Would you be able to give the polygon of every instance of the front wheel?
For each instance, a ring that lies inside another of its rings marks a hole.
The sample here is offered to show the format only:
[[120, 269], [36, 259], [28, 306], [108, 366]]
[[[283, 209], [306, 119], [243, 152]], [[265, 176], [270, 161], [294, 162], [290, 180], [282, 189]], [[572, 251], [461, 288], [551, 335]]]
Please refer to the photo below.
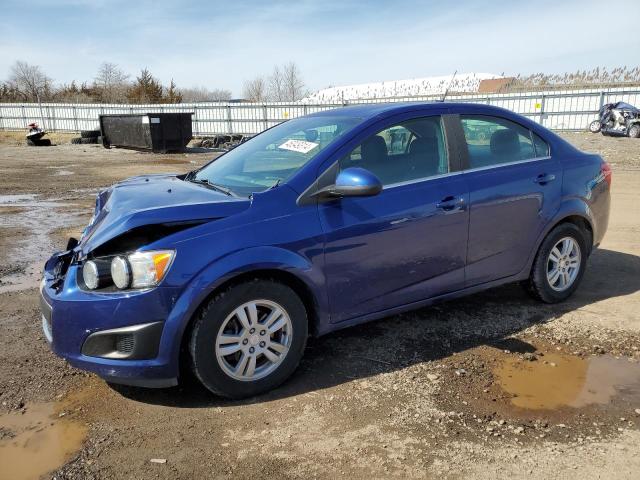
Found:
[[255, 280], [234, 286], [215, 296], [201, 311], [194, 324], [189, 344], [189, 350], [192, 369], [201, 383], [213, 393], [230, 398], [240, 398], [252, 396], [271, 390], [287, 379], [295, 370], [303, 354], [308, 332], [306, 309], [297, 294], [288, 286], [272, 280]]
[[635, 124], [631, 126], [630, 127], [628, 131], [628, 136], [631, 138], [640, 138], [640, 124]]
[[535, 258], [530, 277], [526, 284], [528, 292], [535, 298], [547, 303], [556, 303], [567, 299], [577, 289], [585, 270], [588, 251], [584, 232], [574, 224], [566, 223], [558, 226], [551, 231], [542, 243]]
[[590, 123], [588, 128], [591, 133], [596, 133], [600, 132], [601, 128], [601, 124], [599, 120], [595, 120]]

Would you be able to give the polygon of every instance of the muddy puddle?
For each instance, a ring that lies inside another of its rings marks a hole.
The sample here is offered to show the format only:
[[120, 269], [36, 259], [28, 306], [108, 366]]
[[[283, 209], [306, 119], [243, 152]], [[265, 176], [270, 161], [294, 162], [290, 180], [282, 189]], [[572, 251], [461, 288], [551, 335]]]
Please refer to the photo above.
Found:
[[37, 195], [29, 194], [21, 195], [0, 195], [0, 226], [20, 230], [15, 242], [5, 258], [14, 259], [21, 262], [18, 268], [10, 268], [6, 270], [19, 272], [0, 277], [0, 293], [23, 290], [37, 287], [43, 264], [54, 250], [59, 250], [61, 246], [55, 245], [51, 237], [52, 232], [64, 225], [73, 225], [78, 223], [78, 216], [87, 212], [70, 210], [70, 205], [55, 199], [40, 199]]
[[49, 472], [59, 468], [70, 459], [72, 455], [80, 449], [87, 433], [86, 426], [59, 414], [54, 403], [29, 404], [23, 412], [12, 412], [0, 416], [0, 478], [15, 480], [37, 479]]
[[640, 362], [606, 355], [583, 358], [577, 356], [555, 352], [536, 352], [529, 360], [511, 356], [503, 361], [494, 371], [494, 377], [503, 391], [510, 395], [512, 405], [523, 409], [534, 410], [557, 410], [565, 407], [580, 408], [592, 405], [608, 405], [614, 400], [640, 406]]

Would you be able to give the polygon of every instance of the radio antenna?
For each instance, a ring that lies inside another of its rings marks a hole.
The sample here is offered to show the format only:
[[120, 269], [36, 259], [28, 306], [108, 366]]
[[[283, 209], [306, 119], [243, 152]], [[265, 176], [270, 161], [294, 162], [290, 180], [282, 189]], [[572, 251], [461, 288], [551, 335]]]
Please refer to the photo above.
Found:
[[447, 96], [449, 90], [454, 80], [457, 73], [457, 69], [452, 76], [450, 81], [440, 101], [440, 102], [444, 102]]

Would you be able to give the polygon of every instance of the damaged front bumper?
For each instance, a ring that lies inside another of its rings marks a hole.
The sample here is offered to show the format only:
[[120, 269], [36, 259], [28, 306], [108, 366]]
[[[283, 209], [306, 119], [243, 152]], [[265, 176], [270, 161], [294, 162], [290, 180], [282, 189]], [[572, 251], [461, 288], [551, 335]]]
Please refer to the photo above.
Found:
[[165, 387], [177, 385], [178, 375], [177, 348], [173, 340], [179, 322], [167, 322], [178, 293], [174, 287], [160, 287], [143, 291], [137, 291], [98, 293], [85, 291], [79, 287], [79, 266], [73, 263], [74, 251], [70, 250], [53, 256], [46, 264], [40, 288], [40, 302], [43, 332], [54, 353], [68, 361], [72, 366], [95, 373], [109, 382], [148, 387]]

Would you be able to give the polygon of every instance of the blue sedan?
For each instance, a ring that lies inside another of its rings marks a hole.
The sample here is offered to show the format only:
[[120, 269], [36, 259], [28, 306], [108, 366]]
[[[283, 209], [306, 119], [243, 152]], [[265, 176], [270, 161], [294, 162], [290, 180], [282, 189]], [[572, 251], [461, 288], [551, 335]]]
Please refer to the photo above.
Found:
[[509, 111], [484, 105], [437, 103], [357, 105], [298, 118], [271, 128], [197, 170], [184, 175], [154, 175], [131, 178], [98, 193], [94, 216], [79, 241], [71, 238], [66, 251], [53, 255], [46, 265], [40, 291], [43, 329], [54, 352], [76, 367], [92, 371], [111, 382], [152, 387], [177, 385], [181, 368], [190, 368], [206, 388], [217, 394], [233, 398], [252, 396], [274, 388], [293, 374], [303, 354], [308, 335], [323, 335], [335, 330], [511, 282], [521, 282], [534, 297], [548, 304], [563, 301], [578, 288], [590, 253], [603, 240], [609, 217], [611, 170], [599, 156], [581, 152], [545, 128]]

